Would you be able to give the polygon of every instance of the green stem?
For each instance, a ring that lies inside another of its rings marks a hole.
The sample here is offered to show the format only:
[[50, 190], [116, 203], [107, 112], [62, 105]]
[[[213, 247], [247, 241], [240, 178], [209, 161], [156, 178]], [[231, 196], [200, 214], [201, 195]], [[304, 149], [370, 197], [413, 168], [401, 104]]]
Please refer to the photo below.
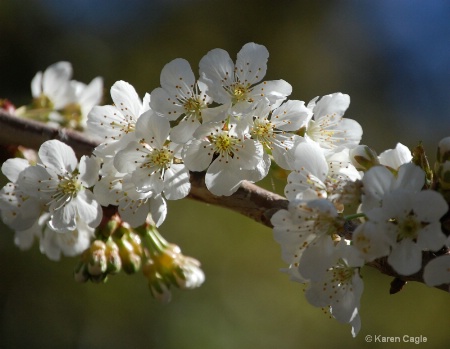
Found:
[[367, 216], [363, 213], [358, 213], [356, 214], [355, 214], [344, 216], [344, 220], [348, 221], [351, 220], [352, 220], [363, 217], [365, 218]]

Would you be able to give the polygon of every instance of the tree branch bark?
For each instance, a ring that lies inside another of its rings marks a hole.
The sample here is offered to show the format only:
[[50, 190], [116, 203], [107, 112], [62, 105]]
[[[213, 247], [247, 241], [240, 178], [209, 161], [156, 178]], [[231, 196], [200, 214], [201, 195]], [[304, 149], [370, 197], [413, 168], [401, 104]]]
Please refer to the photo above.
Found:
[[[270, 220], [273, 214], [279, 210], [287, 208], [288, 202], [285, 198], [246, 181], [243, 182], [237, 192], [230, 196], [219, 197], [210, 193], [205, 185], [203, 172], [191, 172], [191, 189], [189, 198], [226, 208], [246, 216], [268, 227], [272, 227]], [[53, 127], [48, 125], [31, 120], [20, 118], [0, 110], [0, 144], [7, 146], [16, 145], [34, 149], [38, 149], [43, 142], [53, 139], [60, 140], [73, 148], [77, 156], [90, 155], [93, 149], [99, 144], [80, 132], [67, 129]], [[417, 273], [409, 276], [398, 275], [390, 266], [385, 258], [381, 258], [367, 264], [377, 269], [382, 273], [403, 281], [411, 281], [424, 282], [422, 276], [423, 269]], [[350, 236], [355, 227], [352, 223], [346, 226], [347, 231], [343, 232], [346, 237]], [[433, 257], [430, 253], [424, 252], [423, 266]], [[450, 293], [450, 284], [435, 287]]]

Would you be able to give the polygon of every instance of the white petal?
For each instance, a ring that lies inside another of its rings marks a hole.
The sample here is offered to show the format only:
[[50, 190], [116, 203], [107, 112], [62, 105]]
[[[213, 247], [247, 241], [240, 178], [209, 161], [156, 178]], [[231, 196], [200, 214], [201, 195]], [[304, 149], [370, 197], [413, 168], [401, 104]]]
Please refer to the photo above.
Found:
[[22, 191], [26, 194], [34, 197], [46, 200], [51, 198], [52, 193], [40, 190], [42, 186], [40, 185], [40, 181], [45, 180], [51, 179], [51, 177], [45, 168], [39, 165], [34, 166], [30, 166], [21, 172], [17, 183]]
[[[263, 155], [264, 153], [262, 145], [258, 142], [251, 139], [246, 139], [242, 144], [242, 148], [235, 152], [235, 157], [229, 161], [232, 162], [236, 162], [236, 166], [238, 166], [243, 169], [248, 170], [254, 170], [263, 159]], [[260, 164], [262, 165], [261, 169], [264, 169], [264, 164]]]
[[135, 141], [132, 141], [123, 149], [118, 152], [114, 158], [114, 166], [118, 172], [123, 173], [132, 173], [145, 159], [147, 153], [144, 146]]
[[242, 170], [243, 174], [243, 178], [244, 178], [248, 181], [253, 182], [257, 182], [261, 180], [266, 177], [270, 169], [271, 161], [270, 156], [269, 158], [268, 154], [264, 153], [263, 155], [263, 159], [256, 164], [253, 169], [249, 170]]
[[199, 121], [195, 119], [191, 120], [184, 120], [184, 119], [179, 122], [179, 124], [172, 128], [170, 132], [170, 137], [172, 141], [180, 144], [184, 144], [193, 139], [194, 137], [193, 135], [200, 125], [201, 125]]
[[230, 97], [226, 91], [224, 90], [222, 86], [228, 86], [234, 82], [234, 64], [229, 55], [225, 50], [219, 49], [213, 49], [206, 54], [199, 62], [200, 74], [200, 81], [204, 83], [208, 86], [208, 93], [217, 103], [224, 104], [228, 103], [230, 101]]
[[75, 197], [77, 207], [77, 211], [80, 219], [90, 227], [93, 228], [97, 227], [100, 223], [102, 218], [102, 208], [96, 200], [93, 194], [90, 190], [83, 190], [78, 193], [76, 199]]
[[121, 129], [120, 125], [124, 123], [124, 116], [120, 113], [116, 107], [107, 105], [108, 106], [94, 106], [89, 113], [87, 117], [87, 131], [91, 134], [98, 136], [102, 138], [111, 138], [115, 139], [119, 137], [123, 132]]
[[248, 84], [252, 85], [262, 80], [266, 73], [269, 54], [268, 50], [263, 46], [258, 44], [252, 43], [246, 43], [242, 48], [237, 55], [236, 66], [236, 75], [241, 83]]
[[136, 137], [139, 139], [144, 139], [146, 143], [155, 148], [162, 148], [166, 141], [169, 135], [170, 129], [170, 125], [169, 120], [158, 115], [152, 110], [148, 110], [148, 111], [141, 115], [141, 116], [136, 123]]
[[294, 131], [298, 130], [303, 127], [306, 127], [312, 116], [312, 112], [305, 105], [304, 101], [294, 100], [288, 100], [283, 104], [279, 107], [273, 111], [271, 119], [277, 129], [285, 131]]
[[396, 148], [387, 150], [381, 153], [379, 156], [380, 163], [386, 166], [388, 166], [396, 170], [403, 164], [411, 162], [412, 158], [411, 151], [407, 147], [400, 143], [397, 143]]
[[402, 189], [410, 191], [417, 192], [421, 190], [424, 184], [425, 180], [425, 172], [418, 166], [412, 163], [408, 163], [400, 166], [397, 177], [395, 181], [392, 186], [392, 190], [397, 189]]
[[60, 173], [72, 172], [76, 169], [78, 162], [74, 152], [72, 148], [65, 144], [57, 140], [50, 140], [43, 143], [40, 148], [38, 153], [39, 157], [44, 165], [53, 169]]
[[448, 205], [441, 194], [435, 191], [429, 190], [423, 190], [414, 195], [412, 206], [413, 211], [415, 212], [419, 220], [423, 222], [432, 222], [437, 221], [446, 213], [448, 209]]
[[117, 81], [111, 88], [111, 96], [113, 101], [115, 105], [122, 113], [125, 116], [136, 119], [139, 117], [142, 107], [142, 103], [137, 93], [133, 86], [128, 83], [124, 81]]
[[94, 185], [99, 180], [100, 165], [97, 158], [94, 156], [84, 156], [80, 159], [79, 168], [79, 173], [80, 171], [79, 179], [84, 187], [90, 187]]
[[34, 98], [39, 98], [42, 92], [42, 80], [43, 74], [40, 70], [33, 78], [31, 82], [31, 86], [32, 96]]
[[141, 115], [152, 108], [150, 106], [151, 100], [151, 95], [149, 93], [145, 93], [142, 103], [142, 110], [141, 108], [140, 113]]
[[165, 65], [161, 72], [160, 81], [162, 88], [169, 92], [173, 96], [180, 94], [186, 95], [186, 94], [191, 92], [195, 83], [195, 77], [193, 73], [189, 63], [185, 59], [177, 58]]
[[314, 117], [317, 121], [318, 118], [323, 116], [336, 114], [338, 116], [343, 116], [345, 112], [348, 108], [350, 103], [350, 98], [348, 95], [340, 93], [335, 93], [333, 94], [325, 95], [318, 101], [314, 108]]
[[294, 161], [290, 167], [293, 170], [300, 170], [308, 172], [312, 174], [323, 182], [328, 174], [328, 164], [323, 153], [321, 149], [317, 143], [309, 142], [298, 142], [291, 151], [294, 156]]
[[436, 251], [443, 247], [446, 242], [446, 236], [442, 231], [440, 221], [436, 221], [429, 224], [422, 228], [418, 235], [417, 242], [418, 246], [425, 250], [425, 249], [429, 250]]
[[424, 271], [423, 276], [425, 283], [429, 286], [437, 286], [443, 284], [450, 284], [450, 255], [443, 255], [445, 256], [440, 256], [430, 261], [425, 267]]
[[292, 87], [287, 81], [281, 80], [265, 81], [253, 87], [249, 97], [255, 100], [258, 100], [262, 98], [267, 98], [271, 104], [272, 108], [277, 108], [292, 92]]
[[208, 141], [198, 140], [193, 140], [193, 141], [185, 145], [182, 154], [183, 159], [185, 164], [189, 170], [194, 171], [204, 171], [210, 164], [213, 157], [214, 152], [212, 146]]
[[48, 223], [49, 227], [54, 230], [62, 233], [75, 230], [77, 227], [76, 221], [77, 213], [77, 209], [76, 204], [73, 200], [68, 203], [59, 209], [53, 211], [50, 221]]
[[191, 187], [190, 180], [189, 182], [190, 177], [189, 172], [185, 166], [180, 164], [175, 164], [166, 170], [164, 177], [164, 196], [169, 200], [177, 200], [186, 197], [189, 193]]
[[228, 196], [234, 193], [239, 187], [243, 179], [241, 177], [242, 174], [239, 172], [239, 168], [232, 166], [231, 163], [225, 165], [219, 161], [218, 157], [209, 167], [205, 177], [205, 182], [208, 189], [212, 194], [219, 196]]
[[57, 110], [64, 107], [67, 103], [71, 102], [71, 98], [75, 97], [74, 92], [76, 91], [71, 91], [70, 80], [72, 73], [72, 65], [68, 62], [59, 62], [50, 66], [45, 70], [43, 74], [42, 81], [43, 93], [51, 99], [54, 105], [54, 109]]
[[150, 200], [150, 213], [155, 224], [158, 227], [163, 223], [166, 217], [167, 213], [167, 205], [165, 201], [162, 197], [161, 195], [158, 196]]
[[18, 180], [20, 172], [24, 170], [26, 168], [30, 166], [29, 161], [25, 159], [19, 158], [15, 158], [11, 159], [8, 159], [2, 164], [1, 169], [2, 173], [8, 178], [8, 180], [14, 183]]
[[100, 77], [96, 77], [86, 86], [81, 94], [78, 98], [78, 101], [81, 106], [82, 113], [86, 118], [92, 107], [100, 103], [103, 96], [103, 79]]
[[151, 96], [151, 100], [150, 104], [152, 109], [156, 112], [162, 115], [171, 121], [175, 120], [181, 116], [184, 112], [183, 106], [172, 96], [168, 92], [162, 88], [157, 88], [152, 91]]
[[159, 172], [155, 172], [151, 174], [145, 168], [143, 169], [137, 168], [133, 173], [131, 179], [135, 185], [138, 192], [150, 193], [153, 195], [159, 194], [163, 191], [164, 187], [164, 183]]
[[393, 247], [391, 253], [388, 258], [388, 263], [393, 267], [395, 271], [402, 275], [410, 275], [417, 272], [421, 269], [422, 253], [419, 247], [410, 239], [403, 239]]
[[364, 191], [365, 195], [363, 197], [361, 209], [365, 213], [372, 208], [379, 207], [381, 204], [384, 194], [388, 192], [394, 180], [394, 176], [388, 169], [383, 166], [375, 166], [366, 172], [363, 178]]
[[135, 228], [145, 223], [148, 214], [150, 209], [149, 203], [144, 203], [142, 202], [138, 203], [136, 202], [133, 204], [123, 206], [119, 206], [119, 210], [118, 211], [121, 217], [125, 222], [129, 223], [131, 227]]
[[304, 251], [301, 260], [300, 258], [299, 272], [305, 279], [309, 279], [313, 281], [321, 281], [328, 268], [333, 264], [333, 240], [328, 236], [322, 236], [311, 243], [308, 246]]

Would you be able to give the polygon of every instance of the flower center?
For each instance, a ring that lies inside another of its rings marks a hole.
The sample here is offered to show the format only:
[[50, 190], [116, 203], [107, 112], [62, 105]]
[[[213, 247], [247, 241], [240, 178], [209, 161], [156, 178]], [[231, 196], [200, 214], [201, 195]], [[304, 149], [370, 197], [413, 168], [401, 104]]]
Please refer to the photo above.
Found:
[[230, 86], [230, 90], [229, 91], [231, 95], [232, 99], [232, 103], [233, 105], [239, 102], [247, 100], [247, 96], [249, 91], [250, 91], [250, 85], [244, 85], [240, 82], [236, 82]]
[[214, 146], [215, 152], [220, 154], [222, 156], [229, 156], [233, 157], [236, 151], [238, 151], [237, 146], [240, 142], [240, 140], [234, 137], [230, 136], [227, 131], [222, 131], [216, 135], [212, 135], [210, 138], [211, 142]]
[[33, 109], [46, 109], [53, 110], [53, 104], [49, 98], [44, 94], [41, 94], [40, 96], [34, 99], [32, 103], [33, 107]]
[[355, 268], [351, 267], [349, 267], [345, 261], [341, 259], [340, 259], [337, 264], [333, 269], [332, 267], [332, 282], [340, 285], [343, 284], [351, 284], [353, 276], [354, 276], [355, 272]]
[[404, 239], [411, 239], [413, 240], [417, 238], [418, 234], [419, 231], [421, 227], [421, 223], [417, 220], [416, 216], [412, 214], [411, 214], [406, 217], [402, 221], [398, 222], [398, 230], [397, 241], [400, 241]]
[[336, 131], [334, 130], [326, 130], [326, 127], [330, 125], [326, 124], [328, 123], [323, 121], [319, 123], [311, 119], [307, 128], [306, 133], [311, 139], [317, 142], [321, 143], [322, 147], [327, 146], [327, 148], [333, 148], [333, 137]]
[[271, 148], [272, 146], [274, 135], [274, 126], [269, 120], [265, 119], [260, 120], [262, 119], [257, 118], [254, 122], [254, 124], [251, 131], [251, 136], [256, 139], [262, 144], [268, 148]]
[[187, 99], [184, 103], [183, 106], [185, 110], [185, 113], [187, 117], [193, 117], [197, 119], [201, 120], [202, 109], [206, 107], [204, 100], [203, 100], [198, 96], [194, 97], [192, 97]]
[[67, 105], [60, 111], [64, 118], [64, 119], [61, 124], [65, 127], [70, 127], [75, 129], [82, 130], [83, 126], [81, 123], [82, 119], [82, 113], [80, 105], [77, 103], [72, 103]]
[[168, 149], [167, 148], [163, 148], [161, 149], [154, 149], [149, 156], [153, 164], [157, 165], [160, 167], [167, 167], [167, 165], [171, 162], [173, 157], [173, 153]]
[[77, 176], [69, 177], [58, 176], [59, 181], [60, 181], [58, 185], [58, 190], [61, 194], [66, 195], [70, 195], [71, 197], [76, 196], [77, 192], [81, 189], [81, 185], [79, 181]]

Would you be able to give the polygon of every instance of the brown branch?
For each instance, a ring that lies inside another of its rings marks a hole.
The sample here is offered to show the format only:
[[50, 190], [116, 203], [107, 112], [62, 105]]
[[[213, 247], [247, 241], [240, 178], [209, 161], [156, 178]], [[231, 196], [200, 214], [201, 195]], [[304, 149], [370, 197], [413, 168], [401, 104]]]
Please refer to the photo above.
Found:
[[[268, 227], [272, 227], [270, 220], [273, 214], [281, 209], [287, 209], [288, 201], [279, 195], [266, 190], [251, 183], [244, 181], [238, 191], [232, 195], [219, 197], [212, 194], [207, 190], [204, 180], [204, 173], [196, 172], [191, 172], [191, 190], [188, 198], [227, 208], [246, 216]], [[55, 128], [41, 123], [11, 115], [0, 110], [0, 145], [21, 145], [28, 148], [38, 149], [43, 142], [52, 139], [57, 139], [71, 146], [79, 158], [83, 155], [89, 155], [98, 143], [88, 138], [84, 134], [72, 130]], [[404, 281], [413, 281], [424, 282], [422, 276], [423, 269], [417, 273], [409, 276], [403, 276], [396, 273], [387, 262], [384, 257], [367, 264], [377, 269], [382, 273]], [[347, 224], [343, 233], [347, 238], [351, 237], [351, 233], [355, 228], [354, 224]], [[423, 266], [434, 257], [430, 254], [424, 252]], [[441, 285], [436, 288], [449, 292], [449, 285]]]
[[77, 156], [89, 155], [98, 143], [79, 132], [68, 129], [53, 127], [33, 120], [17, 117], [7, 113], [0, 109], [0, 144], [7, 146], [12, 145], [22, 146], [33, 149], [38, 149], [42, 143], [48, 140], [57, 139], [67, 144], [73, 148]]
[[281, 209], [286, 209], [288, 205], [288, 201], [283, 197], [262, 188], [252, 183], [245, 181], [243, 182], [237, 192], [230, 196], [215, 196], [208, 190], [205, 184], [205, 177], [203, 172], [191, 172], [191, 190], [188, 197], [193, 199], [233, 210], [269, 227], [273, 227], [270, 220], [274, 213]]

